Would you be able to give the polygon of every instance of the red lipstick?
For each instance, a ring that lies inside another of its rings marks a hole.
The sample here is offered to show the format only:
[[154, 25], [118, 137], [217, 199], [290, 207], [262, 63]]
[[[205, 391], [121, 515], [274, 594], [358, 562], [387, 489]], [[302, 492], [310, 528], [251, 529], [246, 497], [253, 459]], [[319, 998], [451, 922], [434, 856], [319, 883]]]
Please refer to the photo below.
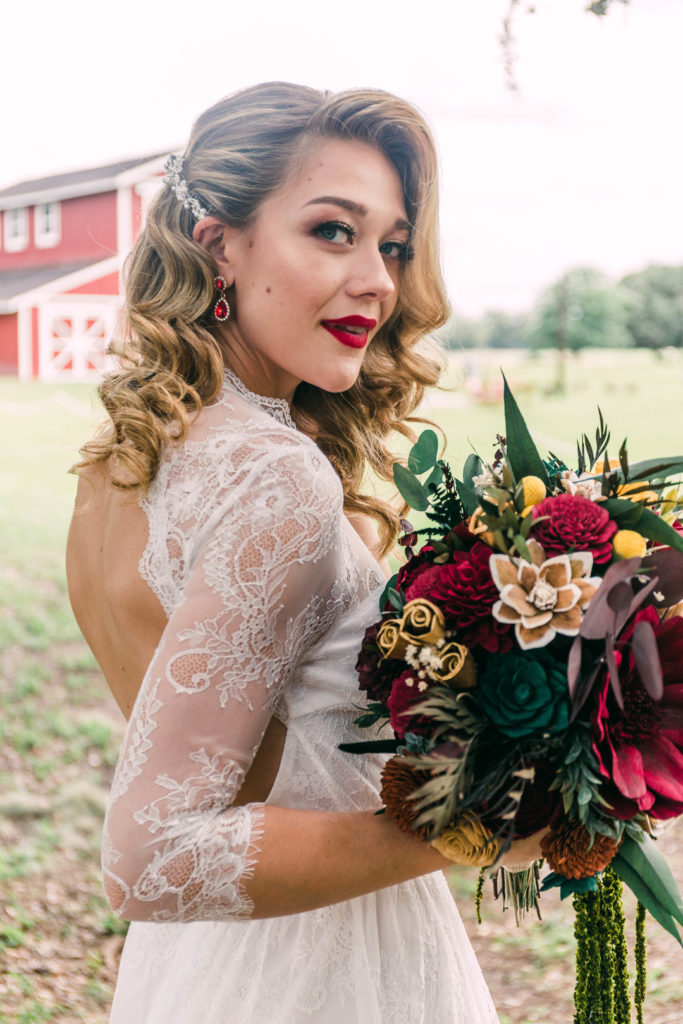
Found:
[[368, 332], [376, 326], [377, 320], [356, 315], [322, 321], [322, 326], [341, 343], [351, 348], [363, 348], [367, 344]]

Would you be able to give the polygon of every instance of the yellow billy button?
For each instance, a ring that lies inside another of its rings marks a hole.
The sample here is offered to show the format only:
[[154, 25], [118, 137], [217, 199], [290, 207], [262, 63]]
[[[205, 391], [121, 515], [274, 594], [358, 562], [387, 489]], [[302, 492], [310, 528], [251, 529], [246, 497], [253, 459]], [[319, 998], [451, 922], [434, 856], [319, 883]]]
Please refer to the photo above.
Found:
[[612, 545], [615, 558], [620, 559], [626, 559], [636, 557], [643, 557], [646, 551], [647, 545], [646, 539], [640, 534], [632, 530], [624, 529], [617, 531], [612, 540]]
[[539, 478], [533, 475], [529, 475], [521, 478], [518, 498], [518, 502], [522, 507], [522, 517], [526, 516], [531, 510], [536, 505], [546, 498], [546, 487], [543, 481]]

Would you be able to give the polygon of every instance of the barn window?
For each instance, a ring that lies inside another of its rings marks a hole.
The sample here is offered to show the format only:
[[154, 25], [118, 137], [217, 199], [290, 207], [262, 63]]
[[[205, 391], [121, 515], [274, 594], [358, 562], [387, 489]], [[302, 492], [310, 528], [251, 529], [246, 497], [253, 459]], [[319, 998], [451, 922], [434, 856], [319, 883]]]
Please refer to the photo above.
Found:
[[6, 251], [11, 252], [15, 252], [20, 251], [26, 248], [28, 244], [28, 214], [26, 208], [17, 208], [6, 210], [4, 214], [4, 243]]
[[59, 243], [61, 235], [60, 205], [56, 202], [49, 202], [35, 206], [35, 243], [37, 247], [42, 248], [53, 247]]

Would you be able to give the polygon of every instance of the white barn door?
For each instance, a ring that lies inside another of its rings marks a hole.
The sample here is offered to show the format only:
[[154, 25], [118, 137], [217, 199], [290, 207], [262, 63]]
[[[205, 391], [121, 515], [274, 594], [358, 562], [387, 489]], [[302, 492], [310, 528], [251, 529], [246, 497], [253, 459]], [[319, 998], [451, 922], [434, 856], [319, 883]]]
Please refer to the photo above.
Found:
[[42, 303], [39, 314], [39, 379], [48, 381], [59, 380], [78, 382], [97, 380], [114, 363], [105, 351], [114, 333], [120, 304], [116, 298], [106, 299], [76, 296]]

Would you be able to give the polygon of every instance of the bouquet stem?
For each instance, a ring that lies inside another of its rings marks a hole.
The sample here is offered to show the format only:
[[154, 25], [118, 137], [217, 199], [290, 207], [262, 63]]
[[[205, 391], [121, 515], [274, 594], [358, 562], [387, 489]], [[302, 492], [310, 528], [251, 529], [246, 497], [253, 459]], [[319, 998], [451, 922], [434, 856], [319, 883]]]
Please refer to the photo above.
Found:
[[494, 898], [502, 898], [504, 911], [512, 906], [517, 926], [526, 913], [534, 909], [539, 920], [541, 916], [539, 903], [540, 895], [540, 878], [538, 861], [534, 863], [522, 871], [511, 871], [502, 867], [490, 875], [493, 885]]

